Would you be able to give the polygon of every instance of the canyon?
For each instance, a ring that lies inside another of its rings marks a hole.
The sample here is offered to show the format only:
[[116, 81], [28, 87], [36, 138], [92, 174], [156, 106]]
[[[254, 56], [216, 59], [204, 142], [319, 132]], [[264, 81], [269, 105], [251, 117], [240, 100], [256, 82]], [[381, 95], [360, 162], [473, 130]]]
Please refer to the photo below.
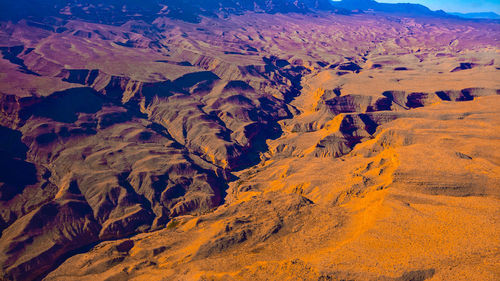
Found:
[[465, 20], [412, 5], [376, 6], [372, 0], [354, 9], [352, 0], [336, 5], [328, 1], [208, 1], [194, 4], [183, 1], [113, 1], [97, 4], [92, 1], [44, 1], [36, 8], [20, 9], [26, 0], [2, 8], [0, 28], [0, 280], [461, 280], [498, 280], [500, 276], [500, 21], [491, 20]]

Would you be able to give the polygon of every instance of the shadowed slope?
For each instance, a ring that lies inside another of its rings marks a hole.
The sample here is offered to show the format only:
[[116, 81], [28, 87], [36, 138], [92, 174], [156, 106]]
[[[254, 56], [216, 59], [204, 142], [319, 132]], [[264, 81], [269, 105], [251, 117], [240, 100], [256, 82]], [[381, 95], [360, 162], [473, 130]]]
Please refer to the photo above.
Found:
[[[498, 23], [378, 13], [347, 15], [331, 14], [326, 1], [218, 1], [198, 2], [166, 1], [171, 5], [141, 5], [136, 1], [108, 1], [101, 6], [60, 1], [52, 17], [26, 17], [14, 22], [0, 21], [0, 42], [3, 57], [0, 61], [0, 210], [0, 277], [11, 280], [106, 280], [115, 279], [232, 280], [280, 279], [329, 280], [386, 280], [465, 279], [495, 280], [498, 273], [498, 226], [498, 109]], [[44, 1], [36, 12], [44, 13], [54, 8]]]

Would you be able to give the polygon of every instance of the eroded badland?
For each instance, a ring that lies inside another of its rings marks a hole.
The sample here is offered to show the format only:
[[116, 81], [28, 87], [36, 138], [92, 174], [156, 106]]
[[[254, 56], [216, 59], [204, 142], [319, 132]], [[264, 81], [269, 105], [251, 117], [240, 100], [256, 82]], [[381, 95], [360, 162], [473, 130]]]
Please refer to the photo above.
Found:
[[216, 17], [203, 15], [192, 21], [156, 15], [153, 19], [106, 17], [104, 22], [70, 14], [78, 9], [70, 6], [55, 17], [10, 19], [1, 22], [0, 97], [0, 277], [4, 280], [462, 280], [500, 280], [500, 23], [493, 21], [473, 21], [450, 17], [379, 13], [352, 13], [319, 10], [303, 12], [269, 13], [250, 10]]

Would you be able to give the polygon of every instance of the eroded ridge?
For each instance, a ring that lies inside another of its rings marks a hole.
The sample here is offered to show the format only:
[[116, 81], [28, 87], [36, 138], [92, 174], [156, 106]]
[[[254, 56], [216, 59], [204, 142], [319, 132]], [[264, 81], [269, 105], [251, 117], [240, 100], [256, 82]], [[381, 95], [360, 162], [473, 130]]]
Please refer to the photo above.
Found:
[[174, 5], [146, 17], [152, 7], [141, 7], [131, 14], [133, 5], [116, 12], [111, 3], [102, 9], [108, 17], [91, 18], [94, 5], [56, 7], [59, 14], [50, 18], [35, 16], [0, 22], [0, 232], [0, 277], [9, 280], [126, 280], [258, 280], [262, 279], [343, 280], [495, 280], [498, 275], [498, 227], [500, 168], [499, 92], [498, 23], [489, 21], [467, 21], [427, 14], [425, 18], [415, 15], [363, 14], [325, 6], [325, 1], [296, 1], [279, 14], [271, 8], [279, 1], [250, 7], [240, 4], [208, 14], [200, 12], [211, 10], [198, 3], [183, 15]]

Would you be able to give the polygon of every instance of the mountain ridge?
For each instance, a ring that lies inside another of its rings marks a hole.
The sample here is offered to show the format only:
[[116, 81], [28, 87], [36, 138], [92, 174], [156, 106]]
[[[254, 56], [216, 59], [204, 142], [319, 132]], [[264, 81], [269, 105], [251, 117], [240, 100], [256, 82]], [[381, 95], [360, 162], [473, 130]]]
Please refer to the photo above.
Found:
[[449, 14], [463, 18], [478, 19], [500, 19], [500, 15], [494, 12], [481, 12], [467, 13], [451, 12]]
[[500, 93], [498, 49], [499, 22], [419, 14], [379, 12], [368, 8], [377, 2], [367, 1], [366, 12], [321, 5], [324, 1], [271, 0], [267, 1], [221, 0], [199, 3], [182, 1], [92, 0], [50, 1], [32, 0], [30, 6], [13, 5], [30, 1], [20, 0], [6, 8], [31, 10], [0, 21], [0, 257], [0, 280], [213, 280], [327, 280], [495, 280], [500, 253], [490, 251], [499, 247], [500, 227], [495, 219], [500, 210], [499, 175]]
[[300, 14], [322, 12], [328, 12], [340, 14], [348, 14], [363, 11], [429, 16], [449, 16], [444, 11], [433, 11], [425, 6], [418, 4], [400, 3], [394, 4], [382, 3], [372, 0], [343, 0], [339, 2], [335, 2], [328, 0], [244, 0], [240, 1], [232, 0], [213, 0], [194, 3], [186, 0], [157, 0], [145, 1], [131, 0], [121, 1], [113, 0], [99, 3], [94, 0], [70, 1], [51, 0], [47, 1], [36, 0], [32, 1], [26, 0], [20, 0], [13, 3], [0, 3], [0, 19], [16, 21], [25, 18], [32, 18], [45, 21], [52, 16], [68, 19], [81, 19], [92, 22], [120, 25], [130, 20], [139, 19], [150, 23], [160, 16], [195, 23], [200, 23], [203, 17], [216, 18], [226, 18], [232, 15], [240, 15], [246, 12], [252, 12], [274, 14], [298, 13]]
[[0, 4], [0, 19], [16, 20], [27, 17], [41, 17], [49, 15], [55, 15], [70, 18], [79, 18], [88, 19], [103, 23], [116, 21], [121, 22], [138, 17], [147, 21], [152, 21], [155, 17], [164, 16], [189, 22], [200, 22], [202, 16], [209, 17], [226, 17], [231, 14], [241, 14], [248, 11], [261, 12], [272, 14], [277, 13], [305, 13], [317, 10], [328, 11], [338, 11], [329, 0], [299, 0], [295, 1], [287, 0], [245, 0], [241, 1], [231, 0], [213, 0], [193, 3], [185, 0], [162, 0], [140, 1], [134, 0], [118, 1], [114, 0], [108, 1], [104, 4], [96, 4], [95, 0], [71, 1], [63, 1], [57, 0], [43, 1], [37, 0], [33, 1], [21, 0], [11, 4], [4, 3]]
[[433, 11], [427, 7], [423, 5], [419, 4], [407, 3], [381, 3], [374, 0], [343, 0], [339, 2], [334, 2], [334, 6], [345, 9], [352, 10], [361, 10], [365, 11], [369, 10], [377, 12], [394, 13], [412, 14], [416, 15], [439, 16], [446, 16], [447, 14], [443, 11]]

